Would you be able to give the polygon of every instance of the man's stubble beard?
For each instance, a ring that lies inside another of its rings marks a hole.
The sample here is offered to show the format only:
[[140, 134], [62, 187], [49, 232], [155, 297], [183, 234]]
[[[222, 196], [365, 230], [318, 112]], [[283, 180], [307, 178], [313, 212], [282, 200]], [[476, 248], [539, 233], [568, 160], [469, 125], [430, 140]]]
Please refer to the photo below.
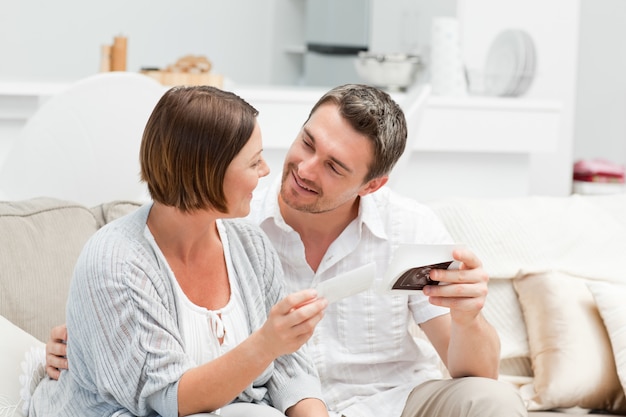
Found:
[[291, 194], [285, 186], [287, 180], [296, 169], [292, 165], [288, 164], [284, 167], [281, 180], [280, 191], [280, 197], [285, 204], [292, 209], [300, 212], [312, 214], [318, 214], [327, 212], [332, 210], [332, 208], [325, 209], [320, 206], [320, 201], [323, 196], [323, 194], [320, 190], [315, 197], [316, 200], [312, 203], [306, 204], [298, 204], [298, 195]]
[[293, 169], [287, 165], [283, 172], [279, 194], [283, 203], [292, 209], [303, 213], [314, 214], [321, 214], [331, 212], [338, 208], [353, 198], [346, 198], [346, 200], [338, 203], [331, 204], [327, 201], [324, 201], [324, 194], [319, 187], [315, 187], [317, 194], [313, 203], [305, 204], [298, 204], [298, 196], [295, 194], [290, 194], [289, 190], [284, 186], [289, 176], [290, 178]]

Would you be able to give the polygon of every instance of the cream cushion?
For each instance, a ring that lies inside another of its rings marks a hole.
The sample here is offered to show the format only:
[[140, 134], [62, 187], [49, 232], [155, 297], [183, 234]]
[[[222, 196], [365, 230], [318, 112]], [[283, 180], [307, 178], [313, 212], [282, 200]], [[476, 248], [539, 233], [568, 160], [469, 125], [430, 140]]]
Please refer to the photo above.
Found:
[[104, 203], [92, 208], [91, 211], [96, 218], [100, 227], [116, 219], [132, 212], [141, 206], [142, 203], [130, 201], [118, 200]]
[[527, 328], [531, 359], [534, 375], [533, 382], [521, 387], [521, 393], [529, 410], [544, 410], [574, 407], [608, 410], [614, 412], [626, 412], [626, 399], [617, 375], [609, 338], [591, 293], [587, 287], [587, 280], [556, 272], [547, 272], [523, 276], [514, 280], [514, 285], [519, 298]]
[[14, 202], [0, 202], [0, 314], [19, 327], [42, 341], [46, 341], [52, 327], [65, 322], [65, 306], [69, 285], [75, 262], [85, 242], [98, 228], [98, 223], [94, 215], [88, 208], [71, 202], [48, 198], [37, 198]]
[[595, 300], [601, 316], [608, 332], [612, 347], [618, 375], [624, 391], [626, 391], [626, 284], [616, 284], [601, 282], [589, 282], [588, 286]]

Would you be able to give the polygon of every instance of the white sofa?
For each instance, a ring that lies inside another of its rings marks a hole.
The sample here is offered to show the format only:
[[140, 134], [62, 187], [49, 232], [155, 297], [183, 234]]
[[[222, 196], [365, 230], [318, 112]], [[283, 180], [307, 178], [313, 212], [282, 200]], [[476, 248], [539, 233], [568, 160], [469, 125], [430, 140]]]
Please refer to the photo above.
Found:
[[590, 409], [599, 409], [626, 416], [625, 390], [626, 386], [626, 274], [623, 267], [626, 250], [626, 194], [601, 196], [533, 197], [490, 199], [448, 199], [429, 203], [444, 222], [456, 241], [467, 244], [477, 253], [490, 277], [490, 291], [484, 311], [487, 318], [498, 329], [502, 343], [500, 378], [516, 385], [530, 410], [566, 409], [572, 414]]
[[[626, 416], [626, 276], [623, 266], [626, 249], [626, 195], [599, 197], [576, 196], [559, 198], [538, 197], [490, 200], [452, 199], [429, 203], [445, 222], [456, 240], [472, 247], [481, 258], [491, 277], [490, 292], [484, 313], [497, 328], [502, 340], [501, 378], [517, 385], [533, 417], [556, 414], [541, 410], [558, 409], [560, 413], [579, 414], [589, 409], [609, 410]], [[26, 369], [21, 366], [25, 355], [41, 355], [43, 345], [52, 326], [63, 322], [67, 289], [74, 263], [85, 241], [102, 225], [136, 208], [138, 203], [120, 201], [108, 202], [90, 208], [73, 202], [49, 198], [0, 202], [0, 365], [4, 375], [0, 380], [0, 416], [21, 416], [19, 386], [20, 374], [43, 375], [43, 369]]]

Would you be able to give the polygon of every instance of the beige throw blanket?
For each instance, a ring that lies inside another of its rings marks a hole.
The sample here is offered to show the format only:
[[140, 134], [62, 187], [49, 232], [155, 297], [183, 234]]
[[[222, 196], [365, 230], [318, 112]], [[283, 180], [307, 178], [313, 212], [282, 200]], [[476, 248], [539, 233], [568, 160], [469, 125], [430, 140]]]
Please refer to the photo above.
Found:
[[451, 199], [433, 202], [429, 204], [441, 218], [456, 241], [467, 244], [479, 256], [491, 278], [513, 278], [519, 275], [555, 270], [587, 278], [614, 281], [626, 281], [623, 262], [626, 258], [626, 195], [617, 195], [596, 197], [575, 195], [568, 197], [533, 197], [498, 199]]

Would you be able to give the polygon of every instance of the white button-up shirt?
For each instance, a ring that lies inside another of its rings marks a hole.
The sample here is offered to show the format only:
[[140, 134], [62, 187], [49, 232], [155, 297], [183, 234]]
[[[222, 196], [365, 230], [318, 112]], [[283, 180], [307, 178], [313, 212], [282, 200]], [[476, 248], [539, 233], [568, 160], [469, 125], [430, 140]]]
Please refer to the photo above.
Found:
[[[410, 390], [424, 381], [441, 377], [434, 348], [426, 341], [416, 343], [408, 330], [411, 319], [421, 323], [448, 312], [446, 309], [431, 305], [422, 293], [414, 295], [379, 295], [370, 290], [328, 305], [325, 315], [308, 344], [320, 376], [325, 400], [332, 415], [367, 417], [400, 417]], [[280, 213], [277, 199], [280, 182], [278, 178], [270, 188], [256, 192], [249, 218], [260, 225], [269, 236], [281, 259], [289, 292], [314, 287], [317, 283], [371, 262], [375, 262], [377, 279], [382, 279], [395, 248], [402, 243], [439, 244], [453, 242], [442, 223], [428, 207], [400, 196], [386, 187], [361, 198], [358, 216], [330, 246], [316, 272], [306, 263], [304, 247], [297, 232], [285, 223]]]

